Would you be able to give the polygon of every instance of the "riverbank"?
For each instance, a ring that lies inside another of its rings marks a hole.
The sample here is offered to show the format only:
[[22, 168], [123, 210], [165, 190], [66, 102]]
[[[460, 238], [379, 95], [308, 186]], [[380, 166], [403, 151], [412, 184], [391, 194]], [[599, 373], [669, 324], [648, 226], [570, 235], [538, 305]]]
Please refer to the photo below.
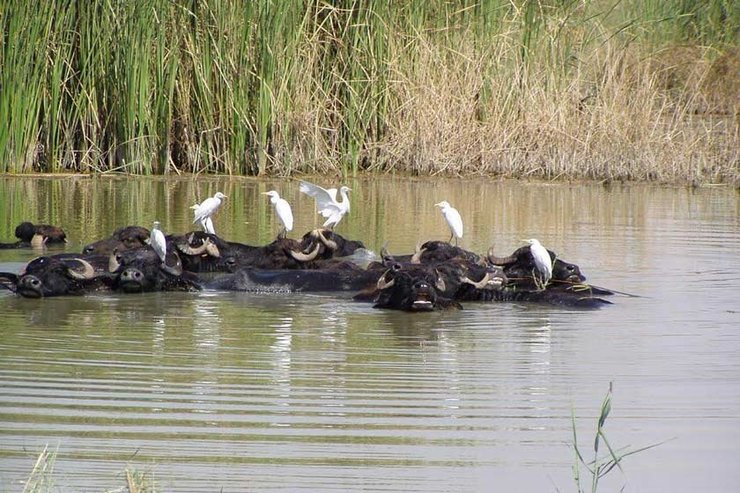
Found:
[[452, 5], [442, 1], [414, 1], [398, 4], [358, 1], [330, 5], [320, 2], [199, 2], [188, 9], [164, 0], [102, 7], [57, 1], [46, 2], [41, 8], [12, 0], [2, 23], [9, 42], [0, 45], [0, 115], [6, 123], [0, 131], [0, 172], [173, 174], [200, 173], [239, 175], [353, 174], [366, 172], [518, 178], [649, 181], [675, 183], [739, 183], [740, 50], [737, 46], [738, 14], [727, 2], [605, 2], [599, 0], [550, 5], [546, 2], [481, 0]]

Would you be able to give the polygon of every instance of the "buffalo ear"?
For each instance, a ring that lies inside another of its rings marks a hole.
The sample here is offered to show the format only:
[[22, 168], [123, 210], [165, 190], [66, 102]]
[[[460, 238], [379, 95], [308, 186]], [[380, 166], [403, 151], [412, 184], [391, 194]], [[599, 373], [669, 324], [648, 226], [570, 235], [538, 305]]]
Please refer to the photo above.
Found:
[[16, 292], [18, 278], [17, 274], [5, 272], [0, 272], [0, 287], [7, 289], [13, 292]]
[[435, 273], [437, 276], [436, 283], [435, 281], [435, 286], [440, 292], [444, 292], [446, 289], [446, 284], [444, 280], [437, 269], [435, 269]]

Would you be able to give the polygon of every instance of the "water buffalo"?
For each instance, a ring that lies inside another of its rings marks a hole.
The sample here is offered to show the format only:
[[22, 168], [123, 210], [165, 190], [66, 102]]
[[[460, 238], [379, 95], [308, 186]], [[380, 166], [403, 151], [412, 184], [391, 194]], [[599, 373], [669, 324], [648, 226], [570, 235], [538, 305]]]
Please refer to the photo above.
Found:
[[[417, 277], [428, 282], [429, 278], [434, 278], [434, 286], [442, 297], [460, 301], [490, 301], [496, 297], [491, 292], [501, 290], [506, 282], [506, 277], [499, 267], [488, 265], [484, 262], [472, 262], [466, 258], [454, 257], [441, 262], [433, 262], [420, 264], [409, 262], [404, 263], [398, 262], [391, 256], [385, 256], [382, 265], [391, 272], [400, 272], [409, 277]], [[354, 299], [361, 300], [378, 299], [380, 288], [376, 286], [374, 290], [358, 293]], [[372, 264], [371, 269], [377, 269], [379, 264]], [[389, 272], [385, 271], [384, 277], [388, 277]], [[409, 283], [402, 288], [407, 289]], [[384, 285], [381, 280], [379, 286]]]
[[280, 238], [264, 246], [252, 246], [224, 240], [215, 235], [199, 232], [193, 232], [185, 235], [168, 237], [168, 243], [172, 244], [181, 255], [184, 269], [193, 272], [236, 272], [244, 268], [261, 269], [322, 269], [328, 266], [328, 260], [345, 257], [353, 254], [365, 246], [361, 242], [348, 240], [331, 231], [325, 230], [316, 230], [308, 233], [299, 241], [287, 238]]
[[112, 252], [109, 258], [109, 270], [113, 277], [113, 288], [125, 292], [170, 291], [193, 291], [201, 289], [202, 282], [195, 273], [183, 271], [181, 262], [178, 256], [174, 251], [168, 253], [163, 263], [158, 254], [149, 246], [132, 249], [127, 249], [120, 252], [116, 251]]
[[24, 297], [35, 298], [68, 295], [80, 295], [99, 290], [108, 290], [112, 281], [102, 266], [103, 262], [107, 263], [107, 259], [100, 257], [84, 257], [71, 254], [61, 254], [61, 255], [37, 257], [26, 264], [19, 274], [0, 273], [0, 285]]
[[456, 309], [463, 308], [458, 302], [443, 295], [446, 289], [446, 284], [439, 272], [432, 268], [396, 263], [386, 270], [377, 281], [374, 308], [402, 310], [410, 312]]
[[[509, 286], [515, 286], [520, 289], [533, 290], [540, 288], [535, 275], [536, 271], [536, 265], [529, 246], [519, 248], [507, 257], [499, 257], [493, 254], [493, 250], [489, 249], [486, 260], [493, 265], [501, 266], [509, 281]], [[552, 278], [548, 281], [550, 285], [577, 285], [583, 283], [586, 279], [578, 265], [564, 261], [558, 258], [554, 252], [547, 250], [553, 262]]]
[[431, 264], [443, 262], [455, 258], [463, 259], [472, 263], [480, 262], [483, 258], [475, 253], [450, 243], [436, 240], [431, 240], [417, 246], [414, 254], [406, 255], [390, 255], [384, 247], [382, 250], [382, 256], [386, 258], [392, 256], [397, 261], [402, 263], [425, 264]]
[[36, 247], [53, 244], [62, 244], [66, 243], [66, 235], [62, 228], [55, 226], [42, 224], [38, 225], [28, 222], [23, 222], [16, 227], [15, 231], [15, 235], [19, 240], [12, 243], [0, 243], [0, 249]]
[[139, 248], [147, 245], [150, 235], [150, 231], [146, 228], [138, 226], [125, 226], [116, 230], [108, 237], [87, 245], [83, 249], [83, 253], [88, 255], [93, 254], [107, 255], [111, 254], [114, 250], [120, 253], [126, 250]]

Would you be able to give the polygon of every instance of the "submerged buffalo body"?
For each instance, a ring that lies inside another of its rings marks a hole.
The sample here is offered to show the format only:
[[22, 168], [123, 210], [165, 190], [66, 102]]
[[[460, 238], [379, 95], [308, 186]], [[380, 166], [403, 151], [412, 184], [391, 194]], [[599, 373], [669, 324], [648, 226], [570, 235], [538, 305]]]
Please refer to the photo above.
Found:
[[206, 284], [207, 289], [235, 291], [260, 292], [309, 292], [332, 291], [356, 291], [368, 288], [376, 283], [382, 272], [365, 269], [348, 262], [343, 264], [337, 264], [329, 268], [321, 269], [241, 269], [237, 272], [214, 279]]

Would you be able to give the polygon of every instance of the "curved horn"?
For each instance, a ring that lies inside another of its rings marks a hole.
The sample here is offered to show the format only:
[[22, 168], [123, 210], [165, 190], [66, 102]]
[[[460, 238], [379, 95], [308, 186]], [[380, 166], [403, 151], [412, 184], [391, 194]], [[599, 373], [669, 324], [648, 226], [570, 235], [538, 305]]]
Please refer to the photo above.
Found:
[[410, 260], [410, 263], [415, 264], [420, 264], [421, 262], [421, 256], [426, 249], [421, 247], [421, 243], [417, 243], [415, 251]]
[[45, 236], [38, 234], [34, 234], [30, 242], [31, 246], [34, 248], [39, 248], [43, 247], [46, 243], [48, 238]]
[[170, 266], [164, 263], [160, 264], [160, 269], [165, 272], [176, 277], [182, 275], [183, 271], [181, 264], [179, 262], [173, 266]]
[[322, 243], [328, 248], [333, 251], [335, 251], [339, 248], [336, 242], [332, 240], [327, 240], [325, 236], [323, 235], [323, 231], [321, 230], [317, 230], [318, 236]]
[[444, 292], [446, 289], [446, 284], [444, 280], [437, 269], [435, 269], [435, 272], [437, 276], [437, 279], [435, 283], [435, 287], [441, 292]]
[[179, 244], [181, 243], [176, 244], [178, 250], [187, 255], [197, 256], [202, 254], [206, 251], [207, 247], [205, 241], [201, 246], [197, 247], [193, 247], [188, 244]]
[[81, 272], [80, 272], [70, 267], [69, 266], [67, 270], [69, 275], [73, 278], [80, 280], [87, 279], [91, 279], [95, 277], [95, 270], [91, 264], [85, 260], [80, 258], [76, 258], [75, 260], [81, 264], [85, 269]]
[[210, 238], [206, 238], [204, 242], [206, 252], [211, 256], [216, 258], [220, 258], [221, 256], [220, 251], [218, 247], [215, 243], [212, 242]]
[[389, 288], [393, 286], [395, 282], [395, 278], [390, 281], [386, 283], [385, 278], [386, 274], [390, 271], [387, 270], [378, 280], [376, 284], [376, 289], [381, 290], [383, 290]]
[[460, 279], [461, 283], [471, 284], [475, 289], [482, 289], [486, 288], [489, 283], [494, 280], [494, 279], [489, 272], [486, 272], [482, 279], [479, 281], [473, 281], [466, 276], [461, 276]]
[[499, 257], [495, 256], [493, 250], [493, 245], [488, 250], [486, 259], [487, 258], [490, 263], [496, 265], [506, 265], [513, 264], [517, 259], [516, 255], [512, 255], [505, 257]]
[[309, 253], [297, 252], [293, 250], [289, 250], [291, 256], [296, 260], [300, 262], [308, 262], [314, 260], [317, 256], [319, 252], [320, 246], [318, 242], [313, 250], [313, 251]]

